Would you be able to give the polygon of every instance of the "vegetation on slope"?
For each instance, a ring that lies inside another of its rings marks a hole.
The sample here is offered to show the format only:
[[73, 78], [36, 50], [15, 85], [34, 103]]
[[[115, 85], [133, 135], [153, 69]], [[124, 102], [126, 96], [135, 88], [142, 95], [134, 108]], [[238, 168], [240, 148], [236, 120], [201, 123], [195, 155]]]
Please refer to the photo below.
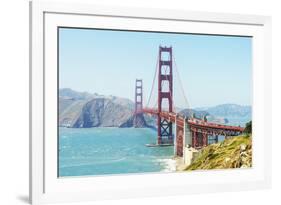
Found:
[[247, 134], [251, 134], [252, 132], [252, 121], [248, 121], [250, 122], [246, 123], [246, 128], [245, 126], [244, 133]]
[[198, 170], [217, 169], [240, 168], [247, 168], [252, 166], [252, 139], [251, 135], [243, 135], [234, 137], [227, 139], [220, 143], [210, 145], [200, 150], [198, 154], [193, 161], [185, 170]]

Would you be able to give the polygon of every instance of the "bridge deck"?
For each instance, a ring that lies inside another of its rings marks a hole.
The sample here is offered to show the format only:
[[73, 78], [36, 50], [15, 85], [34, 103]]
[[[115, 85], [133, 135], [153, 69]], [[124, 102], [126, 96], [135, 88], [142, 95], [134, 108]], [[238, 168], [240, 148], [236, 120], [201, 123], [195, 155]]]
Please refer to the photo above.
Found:
[[[214, 123], [206, 122], [202, 120], [198, 119], [188, 119], [187, 122], [190, 126], [192, 126], [200, 128], [200, 127], [203, 128], [208, 129], [206, 128], [212, 129], [223, 130], [234, 131], [243, 132], [244, 128], [239, 126], [233, 126], [225, 125]], [[182, 116], [174, 112], [169, 112], [163, 111], [159, 113], [158, 114], [158, 110], [149, 108], [143, 108], [142, 112], [149, 114], [158, 116], [159, 114], [160, 116], [160, 117], [165, 119], [174, 123], [176, 122], [179, 127], [183, 128], [185, 118]]]

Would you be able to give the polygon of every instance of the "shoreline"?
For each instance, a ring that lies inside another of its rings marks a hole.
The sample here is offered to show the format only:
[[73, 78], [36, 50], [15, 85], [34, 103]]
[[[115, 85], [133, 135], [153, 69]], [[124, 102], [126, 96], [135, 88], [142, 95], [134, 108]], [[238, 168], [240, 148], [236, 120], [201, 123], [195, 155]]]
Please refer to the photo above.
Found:
[[179, 172], [184, 171], [187, 166], [185, 165], [182, 157], [173, 156], [172, 158], [163, 159], [157, 160], [160, 162], [164, 162], [165, 166], [163, 170], [161, 171], [166, 172]]
[[173, 157], [169, 158], [160, 159], [156, 160], [161, 164], [162, 164], [163, 168], [161, 171], [162, 172], [175, 172], [176, 170], [176, 162], [173, 158]]
[[181, 157], [175, 156], [174, 159], [176, 163], [175, 162], [176, 165], [176, 169], [175, 167], [176, 171], [175, 169], [176, 172], [180, 172], [185, 170], [186, 166], [184, 163], [184, 161], [183, 157]]

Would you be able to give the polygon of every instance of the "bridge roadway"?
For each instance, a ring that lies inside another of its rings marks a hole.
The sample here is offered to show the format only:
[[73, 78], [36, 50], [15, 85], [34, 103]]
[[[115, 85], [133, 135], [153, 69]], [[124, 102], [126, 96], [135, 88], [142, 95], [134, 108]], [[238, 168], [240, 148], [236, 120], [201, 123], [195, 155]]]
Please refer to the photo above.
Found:
[[[215, 123], [206, 122], [202, 120], [192, 118], [194, 119], [188, 119], [187, 121], [190, 126], [205, 129], [220, 130], [238, 132], [243, 132], [244, 128], [239, 126], [235, 126], [223, 125]], [[143, 108], [143, 113], [145, 113], [157, 116], [160, 115], [160, 117], [165, 119], [171, 122], [176, 123], [178, 127], [183, 128], [184, 126], [184, 122], [185, 118], [182, 116], [174, 112], [171, 112], [163, 111], [159, 113], [158, 112], [156, 109], [147, 108]]]

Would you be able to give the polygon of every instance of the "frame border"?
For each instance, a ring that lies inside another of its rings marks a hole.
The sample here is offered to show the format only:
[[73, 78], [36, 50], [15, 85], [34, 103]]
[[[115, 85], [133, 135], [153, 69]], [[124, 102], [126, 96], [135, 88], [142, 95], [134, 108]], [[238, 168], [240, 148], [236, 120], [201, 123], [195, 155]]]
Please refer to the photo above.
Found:
[[[29, 199], [31, 204], [38, 204], [46, 202], [44, 195], [45, 191], [44, 186], [45, 182], [44, 151], [44, 108], [45, 104], [44, 93], [44, 68], [44, 55], [45, 51], [44, 38], [44, 13], [69, 14], [93, 16], [106, 16], [124, 18], [151, 19], [180, 21], [201, 22], [215, 23], [263, 26], [264, 30], [265, 42], [264, 70], [266, 68], [264, 79], [265, 79], [264, 93], [266, 98], [264, 108], [267, 121], [264, 126], [268, 134], [265, 146], [266, 150], [265, 157], [265, 180], [258, 184], [254, 182], [250, 184], [246, 184], [240, 190], [247, 190], [255, 188], [271, 188], [271, 140], [272, 130], [271, 125], [272, 113], [271, 68], [271, 17], [266, 16], [233, 14], [189, 11], [143, 8], [115, 7], [101, 6], [91, 4], [54, 2], [40, 1], [30, 1], [29, 4], [29, 35], [29, 54], [29, 79], [30, 77], [29, 86], [29, 147]], [[56, 196], [57, 201], [64, 201], [58, 196]], [[234, 187], [229, 190], [236, 190]], [[80, 200], [76, 198], [73, 200], [77, 201]], [[185, 194], [185, 192], [177, 194]], [[125, 198], [123, 196], [118, 198]]]

